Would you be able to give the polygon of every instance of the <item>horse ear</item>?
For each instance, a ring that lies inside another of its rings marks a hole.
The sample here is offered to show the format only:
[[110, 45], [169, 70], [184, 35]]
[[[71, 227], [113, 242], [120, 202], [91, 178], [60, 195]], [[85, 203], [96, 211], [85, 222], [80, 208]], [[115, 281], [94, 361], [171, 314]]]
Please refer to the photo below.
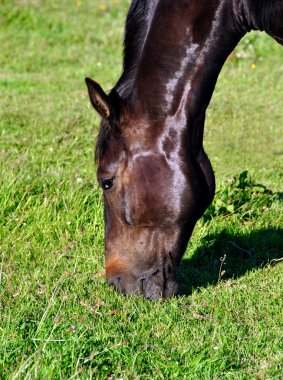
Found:
[[85, 81], [87, 86], [90, 99], [92, 104], [96, 111], [100, 114], [102, 118], [107, 119], [112, 116], [113, 116], [114, 112], [114, 108], [110, 99], [105, 93], [99, 84], [90, 78], [85, 78]]

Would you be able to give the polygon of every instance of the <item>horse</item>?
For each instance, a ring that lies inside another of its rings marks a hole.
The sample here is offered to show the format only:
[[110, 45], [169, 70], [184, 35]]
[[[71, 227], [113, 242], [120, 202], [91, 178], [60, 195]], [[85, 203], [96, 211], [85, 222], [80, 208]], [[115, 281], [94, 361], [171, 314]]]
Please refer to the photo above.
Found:
[[106, 273], [108, 284], [126, 295], [138, 294], [152, 300], [172, 297], [177, 291], [176, 273], [196, 222], [203, 214], [214, 198], [215, 180], [211, 164], [203, 148], [203, 135], [206, 109], [209, 103], [220, 71], [227, 58], [244, 35], [251, 30], [264, 31], [283, 45], [283, 0], [133, 0], [129, 9], [125, 26], [123, 72], [113, 89], [107, 95], [98, 83], [89, 78], [85, 78], [91, 103], [102, 119], [96, 145], [95, 156], [98, 165], [97, 174], [98, 181], [103, 190], [105, 230], [105, 249]]

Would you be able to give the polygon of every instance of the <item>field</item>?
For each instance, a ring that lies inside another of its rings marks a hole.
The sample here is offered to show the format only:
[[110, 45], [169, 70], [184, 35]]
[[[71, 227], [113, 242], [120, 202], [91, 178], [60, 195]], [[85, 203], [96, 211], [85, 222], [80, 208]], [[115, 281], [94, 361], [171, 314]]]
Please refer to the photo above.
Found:
[[180, 294], [171, 300], [153, 302], [137, 297], [126, 298], [107, 287], [104, 274], [103, 237], [103, 220], [101, 192], [96, 183], [93, 150], [99, 121], [88, 100], [83, 77], [91, 76], [109, 90], [118, 78], [121, 68], [123, 25], [129, 0], [80, 1], [1, 0], [0, 13], [0, 306], [0, 379], [153, 379], [226, 380], [283, 379], [283, 295], [282, 256], [283, 248], [282, 187], [283, 175], [282, 166], [283, 144], [282, 134], [283, 48], [263, 33], [252, 33], [246, 36], [224, 65], [207, 115], [205, 146], [216, 173], [217, 193], [214, 202], [196, 227], [180, 269]]

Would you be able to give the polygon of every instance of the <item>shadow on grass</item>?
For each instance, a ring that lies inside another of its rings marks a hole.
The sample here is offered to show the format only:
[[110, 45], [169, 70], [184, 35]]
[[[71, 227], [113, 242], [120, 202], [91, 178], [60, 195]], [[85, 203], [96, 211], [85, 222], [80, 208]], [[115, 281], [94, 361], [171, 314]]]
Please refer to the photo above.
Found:
[[210, 234], [203, 239], [200, 247], [194, 253], [190, 259], [183, 259], [177, 277], [179, 285], [179, 295], [190, 295], [195, 288], [200, 287], [204, 287], [217, 284], [221, 280], [226, 280], [240, 277], [250, 270], [263, 267], [269, 264], [277, 264], [283, 255], [283, 229], [261, 229], [245, 234], [236, 235], [225, 230], [217, 234]]

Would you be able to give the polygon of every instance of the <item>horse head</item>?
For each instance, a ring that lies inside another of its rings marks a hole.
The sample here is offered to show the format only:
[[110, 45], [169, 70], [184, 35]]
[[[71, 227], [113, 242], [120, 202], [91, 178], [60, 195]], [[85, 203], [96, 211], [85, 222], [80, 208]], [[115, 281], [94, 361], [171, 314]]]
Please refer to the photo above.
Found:
[[195, 223], [206, 207], [208, 201], [205, 181], [202, 174], [187, 148], [185, 131], [179, 126], [187, 121], [180, 115], [152, 121], [138, 106], [123, 102], [117, 94], [106, 95], [98, 84], [90, 79], [86, 79], [91, 102], [103, 119], [97, 145], [98, 181], [103, 190], [105, 222], [105, 242], [106, 272], [108, 283], [124, 293], [142, 293], [148, 298], [169, 297], [176, 292], [177, 286], [175, 279], [176, 272]]

